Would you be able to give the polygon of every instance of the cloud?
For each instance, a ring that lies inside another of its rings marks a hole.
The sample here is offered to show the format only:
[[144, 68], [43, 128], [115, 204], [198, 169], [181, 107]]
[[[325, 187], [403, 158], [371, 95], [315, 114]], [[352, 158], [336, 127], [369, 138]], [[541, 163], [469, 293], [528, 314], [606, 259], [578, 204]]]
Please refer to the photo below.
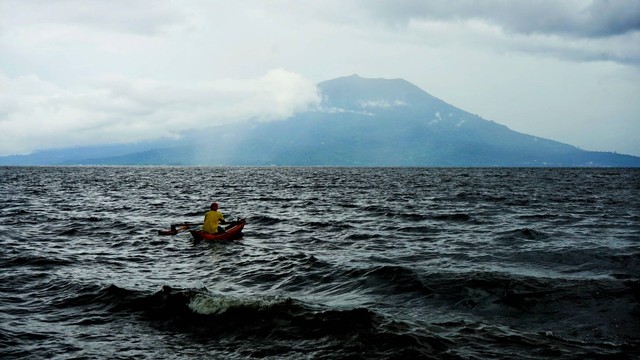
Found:
[[108, 1], [94, 0], [65, 0], [53, 1], [31, 0], [3, 0], [2, 8], [10, 9], [11, 18], [3, 18], [5, 25], [44, 28], [62, 25], [66, 27], [83, 28], [90, 28], [95, 30], [112, 31], [150, 36], [161, 32], [175, 26], [184, 26], [188, 19], [183, 9], [170, 1], [160, 0], [151, 3], [144, 0], [112, 0]]
[[[400, 28], [411, 29], [439, 26], [471, 29], [478, 28], [478, 24], [494, 30], [481, 33], [467, 32], [458, 35], [458, 40], [477, 46], [498, 44], [500, 49], [510, 51], [522, 51], [566, 59], [584, 61], [601, 60], [640, 65], [640, 48], [628, 44], [637, 44], [640, 39], [640, 2], [620, 0], [575, 0], [559, 1], [551, 0], [529, 1], [487, 0], [463, 0], [454, 2], [443, 0], [428, 1], [412, 0], [399, 3], [391, 0], [362, 1], [361, 5], [373, 18]], [[451, 34], [430, 32], [424, 36], [443, 36], [450, 39]], [[477, 41], [481, 34], [483, 38], [480, 43], [464, 39], [465, 36]]]
[[111, 143], [124, 143], [178, 136], [179, 132], [243, 120], [273, 121], [286, 118], [299, 111], [318, 106], [320, 99], [315, 85], [299, 75], [280, 69], [276, 69], [257, 79], [227, 79], [197, 83], [173, 83], [144, 79], [129, 80], [123, 77], [108, 77], [94, 83], [92, 87], [81, 91], [68, 90], [34, 76], [22, 76], [12, 79], [0, 72], [0, 87], [3, 91], [0, 95], [0, 155], [22, 154], [41, 149]]
[[527, 1], [493, 0], [464, 0], [453, 2], [445, 0], [424, 1], [418, 0], [404, 1], [400, 3], [390, 0], [374, 0], [363, 3], [373, 14], [388, 21], [408, 23], [412, 19], [422, 19], [452, 21], [481, 20], [498, 26], [509, 32], [530, 34], [537, 33], [554, 35], [569, 34], [578, 37], [596, 37], [622, 35], [629, 32], [640, 31], [640, 2], [621, 0], [571, 0], [563, 1], [549, 0]]
[[387, 100], [381, 99], [383, 100], [363, 100], [359, 101], [359, 105], [363, 108], [379, 108], [388, 109], [394, 107], [405, 106], [409, 104], [401, 100], [395, 100], [391, 102]]

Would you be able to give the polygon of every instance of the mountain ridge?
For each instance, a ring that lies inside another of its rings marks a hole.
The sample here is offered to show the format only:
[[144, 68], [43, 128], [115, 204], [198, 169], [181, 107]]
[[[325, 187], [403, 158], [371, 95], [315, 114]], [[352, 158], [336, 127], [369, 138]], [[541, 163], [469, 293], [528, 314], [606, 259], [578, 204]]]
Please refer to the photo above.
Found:
[[[82, 158], [71, 150], [58, 150], [55, 164], [44, 155], [57, 153], [47, 151], [17, 159], [12, 165], [30, 164], [47, 165], [207, 165], [358, 166], [561, 166], [573, 167], [586, 166], [640, 167], [640, 157], [607, 152], [595, 152], [583, 150], [571, 145], [514, 131], [505, 126], [472, 114], [447, 103], [403, 79], [374, 79], [351, 75], [321, 82], [317, 85], [321, 95], [321, 103], [318, 108], [296, 114], [284, 120], [268, 122], [248, 121], [244, 123], [212, 127], [188, 134], [181, 140], [106, 147], [94, 147], [95, 156]], [[9, 158], [0, 158], [0, 164], [11, 164]], [[87, 152], [79, 148], [77, 152]]]

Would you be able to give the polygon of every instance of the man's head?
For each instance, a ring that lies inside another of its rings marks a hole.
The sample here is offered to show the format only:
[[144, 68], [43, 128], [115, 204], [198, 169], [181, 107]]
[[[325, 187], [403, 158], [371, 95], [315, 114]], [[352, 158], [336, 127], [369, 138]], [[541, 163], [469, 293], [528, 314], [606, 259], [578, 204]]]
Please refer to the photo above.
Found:
[[218, 207], [218, 203], [214, 202], [212, 204], [211, 202], [210, 209], [216, 211], [214, 210], [218, 210], [219, 206]]

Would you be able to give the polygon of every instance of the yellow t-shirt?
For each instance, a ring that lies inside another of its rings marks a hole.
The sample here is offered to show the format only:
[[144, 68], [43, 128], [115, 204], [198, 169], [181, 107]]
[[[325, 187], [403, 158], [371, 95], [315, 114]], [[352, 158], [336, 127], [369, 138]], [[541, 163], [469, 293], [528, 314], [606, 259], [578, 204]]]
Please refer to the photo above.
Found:
[[204, 232], [213, 234], [218, 232], [219, 221], [224, 219], [223, 214], [219, 211], [212, 210], [205, 213], [203, 229]]

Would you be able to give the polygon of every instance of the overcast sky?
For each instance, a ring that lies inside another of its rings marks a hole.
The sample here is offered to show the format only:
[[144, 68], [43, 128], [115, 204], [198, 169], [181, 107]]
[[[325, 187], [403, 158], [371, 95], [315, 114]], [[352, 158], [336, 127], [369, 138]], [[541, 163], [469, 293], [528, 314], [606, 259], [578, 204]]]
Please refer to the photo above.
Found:
[[0, 0], [0, 155], [21, 154], [54, 147], [125, 142], [176, 136], [180, 131], [251, 118], [274, 121], [319, 104], [315, 83], [352, 74], [375, 78], [403, 78], [452, 105], [521, 132], [564, 142], [589, 150], [615, 151], [640, 156], [640, 0], [518, 0], [326, 0], [310, 1], [288, 0], [181, 1], [143, 0]]

